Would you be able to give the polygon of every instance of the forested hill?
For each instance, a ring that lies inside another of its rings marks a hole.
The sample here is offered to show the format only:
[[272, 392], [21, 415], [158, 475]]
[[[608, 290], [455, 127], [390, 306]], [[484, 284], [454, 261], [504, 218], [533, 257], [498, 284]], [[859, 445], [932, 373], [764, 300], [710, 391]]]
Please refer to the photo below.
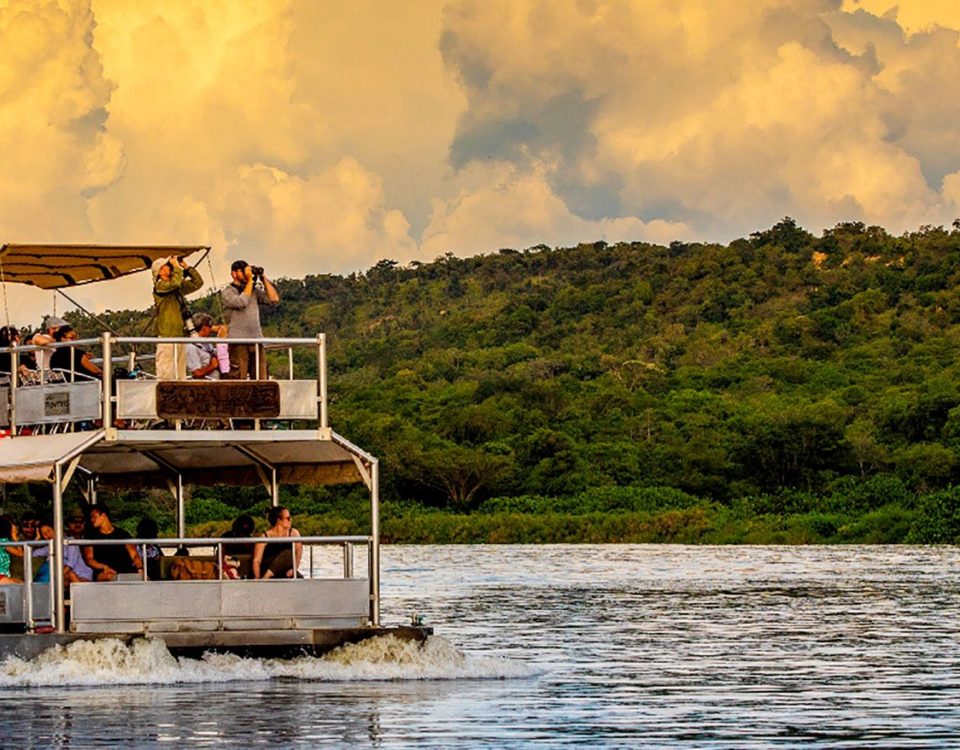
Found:
[[[316, 275], [278, 283], [284, 303], [263, 319], [271, 334], [297, 336], [325, 331], [330, 343], [331, 425], [384, 460], [386, 495], [468, 511], [489, 497], [568, 497], [599, 487], [668, 487], [721, 502], [789, 489], [826, 496], [877, 476], [900, 492], [924, 492], [949, 486], [958, 479], [960, 435], [960, 295], [956, 287], [960, 265], [960, 231], [929, 227], [900, 237], [857, 223], [841, 224], [817, 237], [788, 220], [727, 245], [673, 243], [668, 247], [639, 243], [595, 243], [557, 250], [542, 246], [463, 259], [448, 255], [428, 264], [381, 262], [362, 275]], [[132, 330], [137, 316], [114, 314]]]

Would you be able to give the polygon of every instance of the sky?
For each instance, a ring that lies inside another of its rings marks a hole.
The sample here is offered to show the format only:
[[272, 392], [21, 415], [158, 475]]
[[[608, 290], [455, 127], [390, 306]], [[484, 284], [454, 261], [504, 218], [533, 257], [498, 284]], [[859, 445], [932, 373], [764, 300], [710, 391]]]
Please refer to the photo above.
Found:
[[[770, 226], [789, 215], [815, 234], [844, 220], [878, 224], [897, 234], [928, 224], [949, 224], [960, 215], [960, 3], [948, 0], [405, 0], [0, 0], [0, 242], [208, 243], [214, 250], [200, 268], [210, 290], [228, 281], [227, 265], [238, 257], [265, 266], [274, 278], [361, 271], [386, 258], [405, 263], [535, 246], [568, 246], [587, 241], [727, 241]], [[93, 310], [148, 307], [150, 280], [144, 275], [79, 289], [74, 296]], [[0, 315], [16, 324], [36, 324], [44, 313], [71, 307], [51, 294], [5, 285]]]

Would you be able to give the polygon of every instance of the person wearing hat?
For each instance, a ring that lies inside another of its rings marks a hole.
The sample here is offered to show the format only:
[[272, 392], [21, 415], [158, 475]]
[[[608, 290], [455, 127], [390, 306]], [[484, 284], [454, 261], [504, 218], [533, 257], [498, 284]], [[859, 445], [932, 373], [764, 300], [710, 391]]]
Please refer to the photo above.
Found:
[[[158, 337], [184, 337], [186, 329], [184, 323], [189, 314], [184, 296], [202, 288], [203, 281], [196, 269], [189, 266], [184, 259], [171, 256], [154, 262], [152, 266], [153, 280], [153, 296], [156, 309], [156, 329]], [[186, 379], [186, 354], [184, 345], [158, 344], [156, 354], [156, 372], [158, 379], [165, 380]]]
[[[44, 318], [43, 325], [43, 331], [39, 332], [33, 336], [30, 343], [35, 346], [42, 347], [46, 347], [55, 342], [55, 334], [62, 327], [68, 325], [66, 321], [54, 315], [49, 315]], [[54, 351], [53, 349], [41, 349], [34, 352], [37, 368], [41, 371], [50, 369], [50, 359]]]
[[[92, 581], [94, 577], [93, 571], [86, 563], [80, 545], [64, 545], [64, 563], [76, 576], [80, 581]], [[66, 517], [67, 535], [73, 539], [83, 539], [86, 532], [86, 518], [81, 508], [76, 508]]]

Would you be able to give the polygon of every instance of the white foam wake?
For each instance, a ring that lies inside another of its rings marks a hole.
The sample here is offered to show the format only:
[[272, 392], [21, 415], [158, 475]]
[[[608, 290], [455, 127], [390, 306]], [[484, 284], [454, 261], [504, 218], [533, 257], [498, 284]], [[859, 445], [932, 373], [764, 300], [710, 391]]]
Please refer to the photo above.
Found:
[[0, 664], [0, 687], [119, 685], [124, 684], [162, 684], [269, 680], [282, 677], [321, 681], [353, 681], [507, 679], [531, 677], [538, 673], [528, 665], [500, 658], [465, 655], [444, 638], [433, 635], [422, 644], [385, 636], [340, 648], [322, 657], [300, 657], [286, 660], [245, 658], [228, 654], [208, 654], [201, 660], [173, 657], [159, 639], [137, 639], [128, 646], [119, 640], [77, 641], [66, 646], [52, 648], [29, 662], [10, 656]]

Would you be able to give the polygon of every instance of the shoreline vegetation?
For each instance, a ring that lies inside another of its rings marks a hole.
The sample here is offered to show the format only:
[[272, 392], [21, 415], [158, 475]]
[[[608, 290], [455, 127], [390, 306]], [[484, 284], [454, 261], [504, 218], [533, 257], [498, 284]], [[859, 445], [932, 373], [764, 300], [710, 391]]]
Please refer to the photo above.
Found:
[[[662, 543], [685, 544], [927, 544], [954, 543], [960, 531], [960, 488], [912, 496], [898, 479], [885, 474], [851, 487], [849, 491], [822, 498], [799, 492], [742, 498], [727, 505], [690, 496], [671, 488], [610, 488], [569, 498], [523, 497], [490, 499], [470, 513], [458, 513], [411, 503], [386, 502], [381, 511], [381, 535], [383, 543], [412, 544]], [[301, 534], [366, 534], [370, 529], [363, 498], [313, 505], [301, 498], [291, 505]], [[215, 501], [195, 507], [192, 514], [210, 513], [210, 520], [192, 524], [190, 532], [200, 536], [221, 535], [230, 523], [219, 518], [226, 510]], [[262, 516], [266, 506], [260, 503], [246, 510], [256, 517]]]
[[[389, 542], [960, 543], [960, 220], [950, 228], [926, 226], [900, 236], [857, 222], [842, 223], [816, 237], [787, 217], [770, 228], [728, 243], [585, 243], [576, 247], [509, 249], [463, 259], [448, 253], [431, 263], [381, 261], [364, 273], [311, 275], [275, 282], [283, 302], [263, 312], [266, 335], [294, 336], [327, 333], [330, 425], [381, 460], [382, 535]], [[304, 533], [365, 533], [364, 488], [284, 488], [281, 495]], [[193, 488], [186, 521], [195, 533], [220, 533], [240, 511], [262, 518], [263, 491]], [[171, 529], [170, 497], [158, 492], [112, 501], [133, 525], [145, 514]], [[151, 315], [144, 310], [108, 312], [102, 316], [122, 335], [141, 335]], [[8, 493], [5, 511], [50, 500], [19, 488]], [[65, 316], [83, 335], [98, 335], [98, 325], [72, 312]], [[220, 315], [213, 295], [190, 300], [190, 309]], [[317, 365], [306, 355], [296, 365], [307, 376]], [[271, 371], [285, 370], [279, 353]]]

